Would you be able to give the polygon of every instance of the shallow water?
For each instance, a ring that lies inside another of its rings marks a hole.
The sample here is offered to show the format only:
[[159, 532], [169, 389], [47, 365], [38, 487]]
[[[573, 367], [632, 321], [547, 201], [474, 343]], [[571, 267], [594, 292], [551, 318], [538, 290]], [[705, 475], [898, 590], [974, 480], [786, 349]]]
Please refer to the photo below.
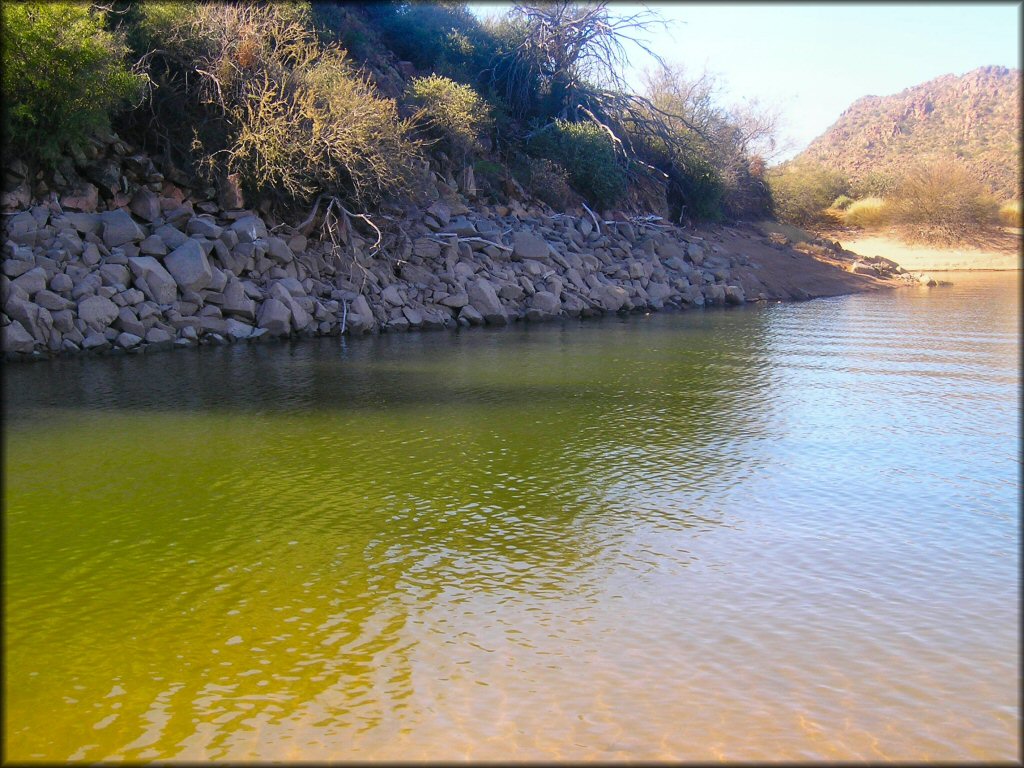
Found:
[[626, 760], [1019, 760], [1019, 275], [950, 274], [956, 285], [760, 307], [490, 330], [189, 350], [143, 357], [69, 360], [5, 367], [5, 747], [8, 760], [583, 759]]

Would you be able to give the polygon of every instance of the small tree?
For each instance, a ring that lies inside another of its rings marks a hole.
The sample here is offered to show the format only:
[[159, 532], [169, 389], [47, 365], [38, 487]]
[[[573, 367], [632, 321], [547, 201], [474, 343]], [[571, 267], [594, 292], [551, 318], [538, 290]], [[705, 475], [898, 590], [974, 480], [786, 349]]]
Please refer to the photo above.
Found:
[[771, 193], [773, 210], [778, 220], [798, 225], [808, 225], [823, 220], [823, 213], [838, 196], [847, 192], [849, 184], [844, 175], [837, 171], [815, 164], [790, 162], [768, 172], [768, 183]]
[[109, 130], [111, 114], [128, 105], [141, 94], [146, 77], [130, 72], [122, 62], [126, 49], [120, 37], [104, 30], [104, 14], [83, 3], [9, 2], [2, 5], [4, 128], [12, 149], [32, 160], [54, 161], [62, 151], [80, 149], [94, 131]]

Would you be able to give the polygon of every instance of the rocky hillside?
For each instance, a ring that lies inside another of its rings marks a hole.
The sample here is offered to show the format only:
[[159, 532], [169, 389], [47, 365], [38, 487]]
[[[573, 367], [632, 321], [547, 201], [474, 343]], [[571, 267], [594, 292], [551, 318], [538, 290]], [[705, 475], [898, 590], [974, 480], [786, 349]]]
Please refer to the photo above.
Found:
[[896, 175], [911, 162], [931, 156], [960, 157], [1001, 199], [1019, 198], [1020, 116], [1020, 70], [997, 67], [983, 67], [959, 76], [948, 74], [890, 96], [866, 96], [853, 103], [827, 131], [813, 142], [797, 159], [812, 160], [844, 172], [856, 183], [871, 171]]

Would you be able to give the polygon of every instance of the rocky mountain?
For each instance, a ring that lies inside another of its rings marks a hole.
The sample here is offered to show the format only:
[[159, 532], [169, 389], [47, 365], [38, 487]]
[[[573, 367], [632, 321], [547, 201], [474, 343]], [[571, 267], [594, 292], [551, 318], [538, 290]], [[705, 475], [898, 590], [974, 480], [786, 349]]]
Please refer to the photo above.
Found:
[[937, 156], [961, 158], [1002, 199], [1019, 198], [1021, 114], [1021, 70], [988, 65], [959, 76], [948, 74], [888, 96], [866, 96], [853, 103], [825, 133], [816, 139], [798, 158], [815, 161], [844, 172], [854, 181], [862, 180], [868, 173], [898, 174], [900, 170], [916, 160]]

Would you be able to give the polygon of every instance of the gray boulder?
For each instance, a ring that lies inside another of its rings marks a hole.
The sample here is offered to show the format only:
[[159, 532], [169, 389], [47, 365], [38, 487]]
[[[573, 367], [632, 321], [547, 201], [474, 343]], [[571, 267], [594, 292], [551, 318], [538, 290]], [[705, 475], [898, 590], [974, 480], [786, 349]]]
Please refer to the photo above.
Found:
[[152, 256], [141, 256], [128, 259], [130, 268], [137, 279], [137, 283], [149, 299], [159, 304], [169, 304], [175, 301], [177, 294], [177, 285], [171, 274]]
[[78, 314], [80, 319], [89, 325], [101, 328], [109, 326], [118, 315], [119, 309], [116, 304], [110, 300], [101, 296], [90, 296], [81, 300], [78, 305]]
[[108, 248], [119, 246], [131, 242], [144, 240], [145, 234], [139, 225], [134, 220], [129, 213], [120, 209], [99, 214], [102, 224], [102, 235], [104, 243]]
[[275, 298], [268, 298], [261, 305], [257, 314], [257, 326], [266, 329], [267, 333], [278, 336], [284, 336], [290, 334], [292, 314], [288, 306]]
[[359, 295], [350, 302], [346, 320], [346, 323], [351, 333], [365, 333], [373, 330], [376, 325], [376, 320], [364, 295]]
[[199, 216], [189, 219], [186, 228], [187, 235], [198, 235], [202, 237], [213, 239], [219, 238], [223, 230], [222, 227], [218, 226], [211, 216]]
[[248, 320], [256, 320], [256, 302], [247, 296], [243, 284], [237, 280], [231, 280], [226, 285], [223, 292], [224, 299], [221, 308], [223, 313], [235, 315]]
[[35, 339], [22, 325], [19, 321], [14, 320], [2, 329], [2, 347], [4, 352], [31, 353], [35, 345]]
[[498, 297], [493, 285], [485, 278], [480, 277], [470, 283], [467, 292], [470, 304], [484, 319], [487, 323], [495, 325], [505, 325], [508, 321], [507, 315]]
[[131, 212], [140, 218], [148, 222], [152, 222], [161, 216], [161, 209], [159, 199], [156, 193], [145, 187], [140, 187], [133, 196], [129, 205]]
[[37, 292], [34, 298], [35, 303], [44, 308], [52, 312], [65, 310], [75, 305], [71, 301], [50, 290], [42, 290]]
[[213, 278], [212, 269], [205, 252], [198, 241], [190, 239], [177, 248], [163, 260], [166, 268], [182, 291], [199, 291], [209, 286]]
[[268, 234], [265, 223], [258, 216], [247, 216], [237, 220], [230, 225], [230, 229], [235, 232], [241, 243], [252, 242], [257, 240], [266, 238]]
[[530, 301], [530, 307], [552, 316], [560, 313], [561, 309], [561, 303], [558, 297], [552, 293], [547, 291], [539, 291], [533, 295]]
[[70, 292], [74, 288], [74, 283], [71, 277], [63, 273], [58, 273], [50, 280], [50, 289], [55, 292], [60, 293]]
[[513, 260], [546, 259], [549, 255], [549, 247], [547, 242], [542, 238], [531, 232], [523, 230], [513, 232]]
[[45, 289], [47, 284], [47, 275], [45, 270], [39, 266], [22, 274], [12, 281], [12, 285], [19, 287], [30, 297]]
[[176, 249], [189, 240], [188, 236], [176, 228], [168, 224], [164, 224], [156, 229], [153, 234], [161, 240], [169, 250]]
[[126, 332], [121, 332], [116, 338], [116, 344], [121, 347], [127, 349], [131, 349], [139, 345], [144, 340], [138, 335]]

